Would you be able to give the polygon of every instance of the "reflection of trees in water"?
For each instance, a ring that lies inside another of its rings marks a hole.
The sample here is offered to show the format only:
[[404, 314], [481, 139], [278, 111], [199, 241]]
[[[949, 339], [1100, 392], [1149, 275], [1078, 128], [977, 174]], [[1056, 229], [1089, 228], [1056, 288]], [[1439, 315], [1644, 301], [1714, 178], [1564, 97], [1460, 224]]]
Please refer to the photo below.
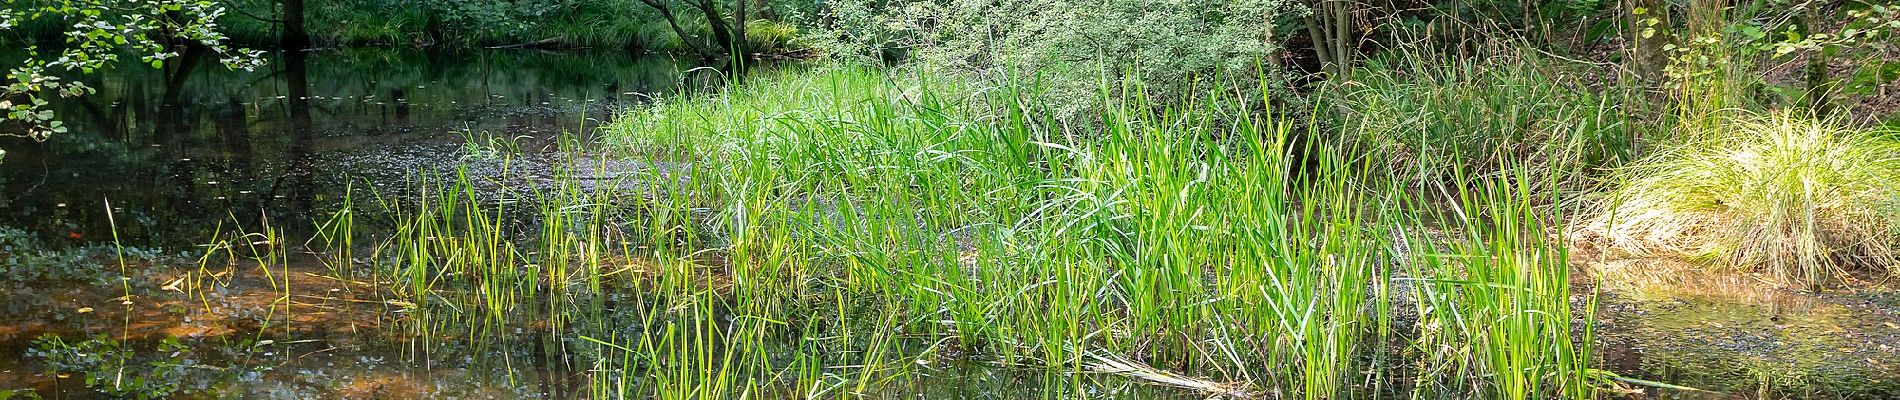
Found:
[[[307, 216], [314, 200], [312, 136], [314, 128], [312, 123], [309, 100], [310, 96], [306, 52], [297, 50], [287, 51], [283, 58], [288, 98], [290, 122], [286, 131], [291, 141], [289, 155], [290, 164], [284, 171], [280, 181], [287, 177], [291, 182], [289, 189], [290, 205], [294, 215]], [[281, 185], [274, 185], [269, 193], [277, 193]]]
[[[165, 69], [127, 68], [99, 76], [99, 94], [54, 104], [74, 130], [45, 144], [6, 143], [13, 152], [0, 171], [0, 223], [30, 227], [42, 234], [86, 233], [90, 239], [107, 233], [102, 198], [119, 207], [119, 230], [137, 244], [180, 246], [203, 240], [210, 231], [237, 218], [253, 230], [260, 215], [272, 219], [272, 226], [304, 229], [329, 192], [341, 192], [341, 172], [325, 153], [385, 147], [417, 136], [381, 136], [414, 131], [437, 137], [465, 127], [505, 134], [508, 125], [551, 133], [556, 123], [570, 126], [579, 120], [565, 116], [587, 100], [629, 99], [623, 92], [671, 91], [680, 86], [678, 67], [666, 58], [638, 59], [622, 53], [604, 54], [513, 51], [436, 54], [381, 49], [284, 53], [265, 70], [249, 73], [204, 67], [204, 55], [187, 52]], [[61, 202], [62, 218], [47, 218]]]

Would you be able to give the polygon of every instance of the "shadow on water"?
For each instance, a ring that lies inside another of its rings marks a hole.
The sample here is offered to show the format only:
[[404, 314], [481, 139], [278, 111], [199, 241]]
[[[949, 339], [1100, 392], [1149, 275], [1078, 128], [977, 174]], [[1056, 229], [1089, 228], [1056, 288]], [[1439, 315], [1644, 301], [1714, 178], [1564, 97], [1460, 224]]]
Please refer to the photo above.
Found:
[[[603, 390], [589, 348], [574, 332], [641, 334], [640, 312], [660, 303], [627, 286], [581, 289], [549, 285], [574, 292], [546, 298], [594, 302], [605, 325], [582, 330], [549, 328], [565, 317], [540, 314], [532, 304], [508, 311], [506, 330], [470, 332], [490, 325], [428, 319], [421, 314], [464, 315], [448, 297], [469, 297], [477, 288], [443, 286], [406, 298], [390, 276], [344, 271], [377, 256], [330, 258], [302, 245], [348, 201], [354, 213], [397, 212], [359, 206], [370, 198], [399, 193], [458, 167], [472, 176], [505, 177], [500, 187], [533, 187], [561, 174], [583, 189], [622, 183], [613, 177], [676, 167], [621, 160], [545, 157], [569, 135], [603, 124], [613, 110], [658, 96], [712, 88], [707, 77], [671, 60], [614, 53], [551, 53], [514, 50], [451, 54], [357, 49], [277, 53], [265, 71], [228, 71], [202, 54], [187, 54], [162, 70], [125, 69], [95, 79], [98, 94], [53, 104], [72, 131], [43, 142], [0, 140], [11, 155], [0, 166], [0, 286], [0, 399], [21, 388], [55, 398], [158, 397], [217, 398], [578, 398]], [[1096, 374], [997, 367], [965, 358], [894, 365], [902, 377], [859, 391], [847, 385], [858, 373], [817, 369], [830, 397], [849, 395], [888, 398], [1203, 398], [1192, 393]], [[543, 229], [509, 211], [512, 231]], [[796, 351], [824, 340], [788, 340], [782, 347]], [[935, 342], [923, 340], [897, 352], [916, 353]], [[851, 360], [848, 345], [828, 355]], [[488, 195], [526, 201], [509, 190]], [[363, 221], [400, 220], [364, 214]]]
[[[640, 57], [614, 52], [553, 53], [529, 51], [495, 51], [447, 54], [378, 49], [353, 49], [277, 53], [263, 70], [229, 71], [207, 56], [188, 52], [162, 70], [122, 67], [91, 80], [100, 93], [53, 104], [72, 131], [42, 143], [9, 137], [0, 143], [10, 154], [0, 166], [0, 224], [24, 228], [46, 237], [85, 241], [108, 236], [103, 200], [110, 197], [119, 216], [118, 231], [128, 245], [176, 247], [204, 239], [222, 222], [271, 220], [308, 221], [341, 193], [350, 176], [399, 177], [423, 166], [447, 166], [456, 162], [454, 150], [467, 134], [546, 138], [600, 123], [614, 107], [681, 90], [685, 66], [662, 57]], [[282, 224], [295, 230], [309, 224]]]
[[[95, 397], [83, 372], [47, 374], [45, 364], [56, 359], [79, 371], [114, 365], [113, 380], [170, 381], [178, 392], [265, 398], [477, 398], [572, 397], [564, 374], [538, 363], [486, 368], [452, 342], [422, 349], [383, 330], [395, 316], [373, 284], [339, 278], [320, 263], [297, 257], [278, 265], [201, 258], [205, 241], [228, 239], [230, 232], [275, 232], [290, 238], [310, 238], [313, 223], [336, 210], [347, 188], [395, 184], [424, 170], [462, 165], [466, 137], [495, 136], [535, 145], [602, 123], [615, 108], [708, 84], [671, 59], [618, 53], [510, 51], [434, 54], [397, 50], [351, 49], [278, 53], [259, 71], [230, 71], [202, 53], [189, 51], [163, 69], [123, 68], [91, 79], [99, 93], [52, 104], [71, 131], [41, 143], [5, 137], [0, 144], [10, 155], [0, 167], [0, 267], [0, 303], [0, 399], [11, 389], [31, 388], [59, 398]], [[130, 250], [122, 288], [115, 236]], [[522, 360], [537, 360], [531, 349], [500, 349]], [[62, 346], [35, 340], [49, 333], [61, 336]], [[182, 282], [222, 282], [193, 290]], [[99, 354], [130, 354], [124, 364]], [[106, 345], [125, 352], [97, 351]]]

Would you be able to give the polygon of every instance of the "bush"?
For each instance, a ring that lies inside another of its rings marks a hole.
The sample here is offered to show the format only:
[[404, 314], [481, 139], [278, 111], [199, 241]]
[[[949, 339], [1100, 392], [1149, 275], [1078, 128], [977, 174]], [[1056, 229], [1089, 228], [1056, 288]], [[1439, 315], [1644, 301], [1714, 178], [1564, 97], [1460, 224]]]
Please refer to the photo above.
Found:
[[834, 42], [826, 46], [839, 56], [883, 60], [894, 47], [935, 66], [968, 73], [995, 81], [1032, 81], [1048, 89], [1039, 100], [1052, 107], [1052, 113], [1069, 120], [1096, 113], [1104, 93], [1121, 93], [1119, 82], [1138, 82], [1156, 104], [1175, 104], [1190, 97], [1198, 85], [1202, 91], [1220, 84], [1230, 92], [1253, 91], [1261, 72], [1277, 69], [1259, 64], [1278, 59], [1277, 21], [1299, 10], [1296, 4], [1279, 0], [1115, 0], [1100, 2], [1078, 2], [1043, 0], [951, 0], [939, 2], [888, 3], [872, 0], [837, 1], [828, 12]]
[[1590, 229], [1610, 240], [1612, 245], [1643, 252], [1660, 251], [1746, 268], [1763, 269], [1785, 282], [1817, 283], [1851, 268], [1891, 272], [1900, 238], [1900, 143], [1890, 131], [1853, 130], [1831, 122], [1773, 115], [1731, 124], [1718, 139], [1684, 144], [1625, 171], [1625, 178], [1603, 210], [1590, 222]]
[[778, 54], [794, 48], [794, 41], [799, 36], [796, 26], [787, 23], [763, 20], [753, 20], [747, 22], [745, 42], [747, 51], [754, 53], [773, 54]]

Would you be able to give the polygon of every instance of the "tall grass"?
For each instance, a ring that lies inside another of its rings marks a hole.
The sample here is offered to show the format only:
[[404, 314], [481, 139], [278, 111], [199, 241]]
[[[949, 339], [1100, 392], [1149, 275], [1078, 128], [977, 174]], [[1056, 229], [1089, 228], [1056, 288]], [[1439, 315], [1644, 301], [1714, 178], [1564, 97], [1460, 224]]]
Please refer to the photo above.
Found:
[[[668, 100], [623, 116], [606, 132], [605, 150], [645, 166], [622, 180], [601, 179], [618, 157], [572, 158], [546, 185], [495, 192], [464, 172], [378, 197], [393, 214], [394, 235], [377, 242], [369, 271], [392, 285], [389, 304], [403, 315], [420, 355], [446, 339], [504, 346], [537, 340], [548, 350], [538, 358], [586, 370], [592, 397], [717, 398], [870, 394], [903, 387], [933, 362], [961, 360], [1050, 372], [1044, 396], [1077, 396], [1082, 374], [1104, 372], [1216, 394], [1311, 398], [1464, 395], [1523, 398], [1587, 396], [1588, 331], [1572, 342], [1566, 257], [1541, 236], [1542, 224], [1522, 186], [1472, 193], [1452, 241], [1414, 237], [1429, 205], [1405, 203], [1397, 185], [1368, 185], [1378, 168], [1323, 146], [1294, 147], [1292, 123], [1244, 113], [1266, 97], [1210, 88], [1204, 98], [1171, 106], [1142, 103], [1145, 96], [1100, 92], [1110, 109], [1096, 128], [1071, 128], [1028, 99], [1041, 98], [1033, 82], [992, 85], [910, 71], [820, 67], [766, 71], [715, 96]], [[1432, 329], [1405, 329], [1394, 321], [1411, 316], [1431, 321]], [[1426, 299], [1420, 309], [1394, 306], [1403, 295]], [[1436, 249], [1417, 258], [1395, 252], [1407, 246]], [[1432, 351], [1392, 351], [1394, 343]]]
[[1337, 128], [1340, 142], [1398, 173], [1396, 179], [1421, 187], [1451, 179], [1456, 171], [1481, 176], [1510, 169], [1506, 162], [1523, 163], [1534, 174], [1556, 174], [1560, 179], [1537, 179], [1535, 184], [1567, 185], [1573, 192], [1603, 169], [1638, 159], [1658, 136], [1657, 124], [1645, 120], [1660, 113], [1645, 108], [1645, 95], [1608, 67], [1582, 63], [1516, 46], [1488, 45], [1479, 57], [1457, 58], [1428, 49], [1401, 47], [1369, 61], [1348, 79], [1335, 80], [1321, 91], [1319, 117]]
[[[869, 70], [774, 71], [724, 95], [661, 106], [622, 119], [610, 141], [643, 154], [664, 154], [695, 166], [687, 186], [717, 211], [707, 224], [724, 243], [736, 281], [757, 267], [842, 290], [841, 297], [892, 299], [909, 327], [1006, 362], [1078, 369], [1090, 354], [1120, 355], [1221, 380], [1248, 382], [1266, 393], [1321, 398], [1352, 395], [1366, 370], [1391, 369], [1398, 365], [1360, 365], [1390, 330], [1391, 234], [1396, 226], [1371, 204], [1399, 193], [1361, 185], [1371, 166], [1351, 163], [1327, 149], [1298, 150], [1320, 159], [1310, 181], [1294, 182], [1290, 124], [1284, 121], [1214, 118], [1265, 96], [1211, 97], [1174, 108], [1140, 103], [1142, 97], [1103, 93], [1109, 103], [1123, 105], [1104, 116], [1102, 131], [1074, 132], [1024, 100], [1037, 98], [1033, 84], [972, 88], [970, 82], [887, 76]], [[1494, 308], [1470, 308], [1472, 315], [1523, 317], [1519, 329], [1569, 330], [1567, 260], [1547, 254], [1531, 262], [1496, 265], [1497, 276], [1468, 277], [1490, 287], [1515, 287], [1541, 295], [1491, 298]], [[1588, 352], [1567, 347], [1562, 357], [1522, 359], [1510, 365], [1485, 364], [1492, 372], [1562, 362], [1563, 366], [1516, 376], [1511, 396], [1589, 393], [1581, 383]], [[1470, 357], [1504, 351], [1540, 352], [1574, 343], [1495, 343], [1534, 337], [1494, 338], [1488, 349], [1462, 337], [1444, 341], [1470, 347]], [[1544, 225], [1522, 221], [1499, 229], [1530, 236]], [[1509, 191], [1480, 206], [1505, 205], [1530, 193]], [[815, 252], [753, 264], [763, 254], [796, 254], [802, 246]], [[1525, 211], [1496, 217], [1509, 222], [1533, 216]], [[1506, 279], [1536, 267], [1536, 279]], [[1497, 239], [1500, 246], [1548, 248]], [[1463, 268], [1432, 272], [1464, 276]], [[1525, 316], [1554, 311], [1552, 319]]]
[[1407, 257], [1415, 302], [1420, 308], [1419, 350], [1424, 353], [1418, 390], [1427, 397], [1444, 396], [1426, 389], [1487, 393], [1494, 398], [1524, 399], [1552, 397], [1589, 398], [1594, 393], [1591, 366], [1592, 324], [1581, 324], [1581, 331], [1576, 331], [1571, 321], [1594, 319], [1595, 297], [1585, 296], [1580, 310], [1573, 303], [1567, 239], [1552, 233], [1563, 213], [1540, 212], [1537, 205], [1562, 203], [1535, 193], [1534, 175], [1519, 165], [1493, 177], [1462, 178], [1436, 188], [1441, 205], [1415, 205], [1412, 216], [1445, 222], [1444, 233], [1435, 236], [1427, 231], [1404, 231], [1412, 256]]
[[1609, 203], [1595, 215], [1590, 227], [1620, 246], [1632, 250], [1680, 255], [1724, 266], [1764, 271], [1787, 283], [1816, 284], [1839, 276], [1848, 269], [1890, 271], [1895, 261], [1895, 245], [1900, 233], [1900, 142], [1892, 133], [1851, 129], [1835, 122], [1774, 114], [1728, 123], [1719, 135], [1682, 144], [1625, 171]]

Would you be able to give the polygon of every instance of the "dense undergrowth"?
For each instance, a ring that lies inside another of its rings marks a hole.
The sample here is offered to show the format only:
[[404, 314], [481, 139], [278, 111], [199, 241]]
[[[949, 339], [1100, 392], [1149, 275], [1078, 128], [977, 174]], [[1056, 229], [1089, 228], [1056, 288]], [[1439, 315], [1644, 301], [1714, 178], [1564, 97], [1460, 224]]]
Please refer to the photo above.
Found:
[[[1262, 100], [1258, 94], [1213, 95], [1180, 107], [1154, 107], [1133, 96], [1103, 92], [1104, 104], [1117, 104], [1096, 129], [1067, 127], [1031, 103], [1036, 86], [990, 86], [902, 70], [821, 67], [764, 72], [720, 95], [671, 100], [625, 116], [607, 134], [610, 150], [653, 166], [613, 189], [583, 192], [573, 185], [537, 191], [510, 208], [483, 199], [464, 179], [425, 186], [420, 202], [399, 202], [395, 237], [376, 246], [369, 273], [401, 284], [391, 290], [413, 305], [411, 327], [420, 339], [463, 330], [504, 345], [525, 328], [592, 363], [593, 393], [600, 397], [727, 398], [777, 392], [817, 396], [892, 390], [929, 362], [963, 360], [1080, 373], [1113, 373], [1215, 394], [1313, 398], [1474, 396], [1504, 398], [1592, 397], [1602, 375], [1591, 369], [1587, 327], [1588, 303], [1573, 304], [1565, 246], [1544, 236], [1554, 222], [1535, 210], [1534, 176], [1521, 166], [1435, 190], [1422, 200], [1378, 175], [1384, 172], [1324, 146], [1291, 146], [1292, 123], [1228, 112]], [[1047, 397], [1073, 397], [1071, 378], [1050, 379]], [[537, 227], [523, 230], [503, 222], [532, 215]], [[1450, 223], [1450, 232], [1421, 224], [1426, 220]]]
[[[822, 39], [776, 21], [751, 21], [748, 48], [768, 53], [807, 39], [824, 43], [834, 60], [744, 73], [717, 94], [659, 99], [622, 113], [591, 141], [562, 137], [555, 176], [484, 176], [464, 170], [389, 193], [355, 192], [313, 242], [336, 276], [374, 282], [416, 359], [445, 342], [539, 350], [530, 356], [584, 375], [591, 398], [835, 397], [898, 392], [939, 365], [977, 363], [1043, 373], [1039, 397], [1084, 397], [1104, 374], [1217, 396], [1279, 398], [1598, 398], [1636, 382], [1599, 369], [1595, 287], [1570, 253], [1583, 239], [1608, 239], [1611, 250], [1769, 273], [1787, 284], [1813, 284], [1857, 272], [1889, 273], [1900, 236], [1900, 149], [1895, 133], [1824, 115], [1826, 93], [1792, 96], [1749, 75], [1768, 51], [1759, 17], [1698, 13], [1675, 43], [1643, 51], [1660, 19], [1631, 19], [1629, 61], [1577, 60], [1519, 40], [1467, 40], [1466, 35], [1530, 35], [1529, 11], [1521, 31], [1432, 30], [1359, 59], [1342, 42], [1297, 89], [1275, 37], [1282, 19], [1313, 17], [1291, 2], [1247, 1], [1240, 16], [1184, 3], [1117, 1], [1105, 5], [955, 1], [909, 7], [838, 1]], [[485, 26], [402, 4], [320, 10], [312, 33], [332, 44], [520, 44], [554, 38], [561, 44], [674, 51], [693, 46], [663, 24], [613, 16], [639, 13], [625, 2], [603, 2], [621, 8], [567, 10], [528, 24]], [[485, 138], [464, 152], [506, 164], [519, 150], [503, 139]], [[1857, 42], [1790, 42], [1818, 56]], [[265, 41], [270, 27], [235, 24], [239, 36]]]
[[[518, 9], [479, 12], [460, 8], [486, 8], [477, 2], [445, 2], [449, 4], [472, 4], [458, 8], [445, 5], [430, 6], [428, 2], [316, 2], [308, 12], [308, 33], [315, 44], [325, 46], [368, 46], [460, 48], [522, 46], [548, 48], [590, 48], [625, 49], [656, 53], [690, 53], [693, 49], [689, 39], [703, 46], [715, 46], [705, 20], [684, 20], [682, 27], [691, 36], [683, 38], [666, 23], [636, 2], [614, 1], [585, 1], [572, 4], [523, 5]], [[795, 23], [756, 19], [749, 23], [743, 43], [751, 53], [777, 54], [805, 48]], [[276, 23], [233, 13], [221, 20], [233, 41], [256, 46], [273, 46], [279, 41], [282, 29]]]
[[1555, 183], [1564, 187], [1538, 187], [1539, 191], [1566, 189], [1571, 193], [1586, 192], [1603, 171], [1635, 160], [1667, 132], [1667, 119], [1657, 120], [1662, 108], [1650, 104], [1641, 90], [1604, 73], [1600, 66], [1557, 59], [1519, 46], [1495, 45], [1476, 57], [1460, 58], [1421, 49], [1398, 49], [1355, 69], [1353, 76], [1323, 89], [1317, 120], [1331, 124], [1336, 137], [1326, 140], [1355, 150], [1371, 162], [1394, 170], [1394, 177], [1411, 185], [1427, 185], [1453, 178], [1455, 170], [1474, 175], [1498, 173], [1515, 164], [1538, 165], [1536, 172], [1556, 174], [1537, 183]]

